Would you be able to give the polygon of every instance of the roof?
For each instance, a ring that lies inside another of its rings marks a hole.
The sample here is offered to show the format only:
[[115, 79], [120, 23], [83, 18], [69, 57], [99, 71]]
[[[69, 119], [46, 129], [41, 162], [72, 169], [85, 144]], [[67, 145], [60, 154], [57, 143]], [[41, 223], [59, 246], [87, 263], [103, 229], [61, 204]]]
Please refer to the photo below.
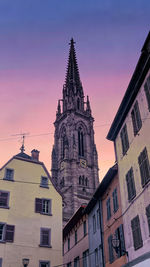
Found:
[[117, 136], [118, 133], [121, 128], [128, 113], [139, 91], [147, 73], [150, 67], [150, 32], [149, 32], [141, 51], [141, 55], [139, 59], [136, 67], [132, 77], [129, 84], [122, 101], [115, 117], [108, 133], [107, 138], [108, 139], [114, 141]]
[[42, 166], [47, 175], [47, 176], [50, 180], [52, 184], [55, 188], [55, 189], [62, 197], [62, 193], [59, 191], [60, 190], [56, 188], [54, 183], [44, 163], [43, 162], [32, 159], [32, 157], [27, 154], [23, 152], [20, 153], [16, 154], [18, 155], [15, 155], [4, 164], [0, 169], [0, 171], [7, 166], [7, 164], [11, 162], [14, 159], [20, 160], [28, 162], [35, 164], [38, 164]]
[[116, 163], [115, 165], [110, 168], [104, 177], [97, 189], [93, 195], [86, 208], [85, 207], [85, 211], [88, 215], [89, 214], [96, 204], [97, 202], [101, 197], [108, 187], [109, 185], [112, 181], [115, 176], [118, 172], [118, 167]]
[[85, 209], [86, 205], [81, 205], [79, 208], [73, 215], [65, 226], [64, 225], [63, 232], [63, 239], [65, 239], [65, 238], [74, 227], [79, 221], [83, 216], [85, 213]]

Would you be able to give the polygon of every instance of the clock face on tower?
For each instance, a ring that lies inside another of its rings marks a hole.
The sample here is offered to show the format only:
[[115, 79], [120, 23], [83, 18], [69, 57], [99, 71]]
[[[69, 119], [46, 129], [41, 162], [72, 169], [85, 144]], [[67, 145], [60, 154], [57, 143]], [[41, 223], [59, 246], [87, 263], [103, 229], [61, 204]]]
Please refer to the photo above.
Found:
[[88, 167], [87, 166], [87, 163], [85, 159], [80, 159], [80, 166], [84, 168]]

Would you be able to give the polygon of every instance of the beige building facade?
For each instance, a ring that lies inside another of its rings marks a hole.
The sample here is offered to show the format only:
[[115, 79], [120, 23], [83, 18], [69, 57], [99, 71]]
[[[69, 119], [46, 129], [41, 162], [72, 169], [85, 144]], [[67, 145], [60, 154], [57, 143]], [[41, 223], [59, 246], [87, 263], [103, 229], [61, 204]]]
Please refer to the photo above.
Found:
[[0, 267], [19, 267], [23, 266], [22, 261], [25, 258], [29, 259], [29, 263], [28, 267], [33, 267], [37, 266], [42, 267], [50, 267], [56, 265], [62, 264], [62, 197], [56, 190], [51, 182], [49, 174], [44, 165], [38, 158], [38, 151], [33, 149], [31, 157], [23, 152], [23, 151], [9, 160], [0, 170]]
[[140, 58], [121, 104], [108, 134], [107, 138], [114, 141], [117, 163], [118, 161], [118, 170], [120, 185], [123, 218], [125, 237], [126, 249], [129, 254], [129, 260], [128, 267], [132, 262], [133, 266], [150, 266], [150, 207], [150, 133], [149, 135], [150, 129], [150, 33], [149, 33], [142, 49]]

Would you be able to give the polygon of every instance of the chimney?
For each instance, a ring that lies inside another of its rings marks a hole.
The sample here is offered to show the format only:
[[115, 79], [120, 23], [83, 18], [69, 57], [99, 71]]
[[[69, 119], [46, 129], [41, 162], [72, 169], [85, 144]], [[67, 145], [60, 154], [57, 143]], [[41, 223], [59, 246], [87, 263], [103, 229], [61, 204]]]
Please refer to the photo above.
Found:
[[34, 148], [31, 152], [31, 158], [36, 161], [39, 161], [39, 153], [41, 152], [35, 149]]

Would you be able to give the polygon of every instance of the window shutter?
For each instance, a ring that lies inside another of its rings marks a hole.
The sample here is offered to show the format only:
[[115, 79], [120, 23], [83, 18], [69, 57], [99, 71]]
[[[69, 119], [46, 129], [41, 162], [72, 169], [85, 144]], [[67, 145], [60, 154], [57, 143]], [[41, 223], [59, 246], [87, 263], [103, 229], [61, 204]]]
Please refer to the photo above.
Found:
[[134, 109], [131, 113], [132, 120], [133, 126], [134, 135], [138, 134], [137, 133], [137, 129], [136, 125], [135, 114]]
[[4, 192], [0, 192], [0, 207], [7, 207], [8, 195], [8, 193]]
[[128, 200], [130, 201], [135, 197], [136, 193], [134, 179], [133, 169], [131, 166], [131, 168], [126, 175], [126, 179], [128, 194]]
[[108, 238], [108, 242], [109, 252], [109, 261], [111, 264], [114, 260], [114, 257], [112, 243], [112, 236], [111, 234]]
[[139, 108], [138, 102], [136, 101], [135, 105], [135, 109], [137, 124], [137, 131], [139, 131], [142, 126], [142, 122]]
[[149, 234], [150, 232], [150, 203], [146, 208], [146, 213], [148, 225], [149, 229]]
[[[148, 106], [149, 111], [150, 109], [150, 88], [148, 86], [148, 81], [147, 81], [144, 86], [144, 88], [147, 100]], [[149, 76], [149, 78], [150, 78], [150, 77]]]
[[35, 201], [35, 212], [38, 213], [42, 212], [42, 199], [36, 198]]
[[143, 244], [141, 232], [140, 225], [139, 216], [137, 216], [131, 221], [131, 225], [133, 237], [134, 246], [135, 250], [136, 250], [141, 247], [143, 246]]
[[143, 154], [142, 151], [139, 157], [138, 156], [138, 161], [140, 170], [141, 178], [141, 183], [143, 187], [145, 184], [144, 174], [143, 163]]
[[13, 225], [6, 225], [6, 226], [5, 241], [8, 242], [13, 242], [14, 240], [14, 234], [15, 226]]
[[114, 190], [112, 195], [113, 199], [113, 203], [114, 213], [116, 211], [116, 207], [115, 198], [115, 193]]
[[119, 206], [118, 203], [118, 199], [117, 188], [115, 188], [115, 198], [116, 206], [116, 210], [117, 210]]
[[146, 146], [142, 152], [141, 151], [139, 158], [138, 156], [138, 161], [140, 170], [141, 178], [141, 183], [143, 187], [150, 179], [150, 169], [148, 157]]
[[124, 235], [123, 226], [122, 223], [119, 227], [120, 236], [121, 250], [123, 250], [121, 254], [124, 255], [125, 255], [125, 244]]

